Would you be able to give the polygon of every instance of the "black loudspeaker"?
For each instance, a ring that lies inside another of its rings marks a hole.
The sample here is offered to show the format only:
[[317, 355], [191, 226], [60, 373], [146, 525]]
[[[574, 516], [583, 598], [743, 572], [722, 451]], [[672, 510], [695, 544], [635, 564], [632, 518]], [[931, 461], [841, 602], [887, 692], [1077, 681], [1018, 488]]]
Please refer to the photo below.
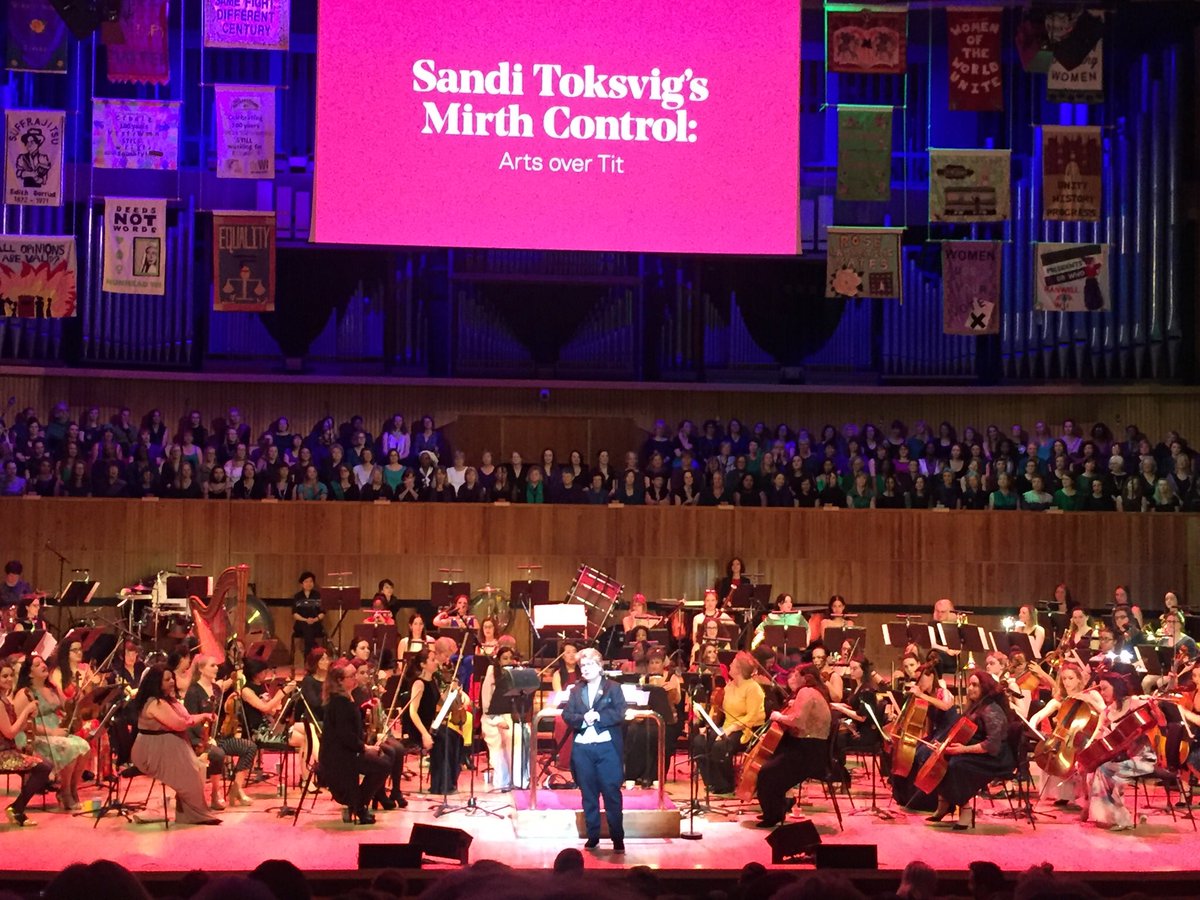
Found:
[[474, 838], [462, 829], [414, 823], [410, 837], [410, 844], [418, 848], [426, 855], [437, 858], [456, 860], [465, 866], [469, 864], [469, 848]]
[[363, 843], [358, 846], [358, 869], [381, 869], [385, 868], [408, 869], [418, 869], [422, 867], [422, 849], [411, 844], [393, 843]]
[[808, 820], [779, 826], [768, 835], [766, 839], [772, 850], [772, 864], [780, 864], [800, 861], [799, 857], [811, 855], [818, 850], [821, 844], [821, 838], [814, 823]]
[[50, 0], [51, 4], [77, 39], [83, 40], [90, 36], [100, 25], [101, 13], [96, 4], [95, 0]]
[[878, 870], [877, 844], [831, 844], [817, 846], [815, 854], [815, 863], [817, 868], [853, 869]]

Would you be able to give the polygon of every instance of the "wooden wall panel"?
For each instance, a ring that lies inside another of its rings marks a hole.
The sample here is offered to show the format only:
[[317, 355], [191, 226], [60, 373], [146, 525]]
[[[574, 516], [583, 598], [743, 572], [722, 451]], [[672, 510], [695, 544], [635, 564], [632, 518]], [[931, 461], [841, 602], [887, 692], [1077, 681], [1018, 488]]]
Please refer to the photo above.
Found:
[[565, 596], [582, 562], [626, 584], [626, 597], [639, 590], [651, 598], [696, 597], [723, 572], [727, 559], [736, 552], [778, 592], [790, 591], [801, 605], [820, 605], [835, 591], [854, 604], [896, 604], [925, 610], [940, 596], [952, 596], [963, 609], [1008, 612], [1020, 603], [1046, 598], [1062, 579], [1088, 607], [1104, 608], [1116, 583], [1127, 583], [1134, 599], [1156, 609], [1165, 590], [1175, 590], [1185, 601], [1197, 595], [1200, 516], [872, 511], [815, 511], [398, 505], [0, 499], [3, 540], [0, 556], [24, 560], [28, 577], [40, 588], [53, 591], [58, 581], [58, 561], [46, 547], [47, 539], [71, 561], [66, 570], [87, 567], [101, 582], [102, 596], [182, 562], [198, 562], [214, 574], [230, 564], [247, 562], [260, 597], [291, 597], [300, 571], [311, 568], [326, 585], [329, 572], [346, 571], [368, 598], [381, 578], [391, 577], [401, 598], [425, 597], [440, 568], [460, 568], [476, 590], [488, 581], [507, 590], [511, 581], [523, 577], [519, 564], [538, 563], [555, 599]]

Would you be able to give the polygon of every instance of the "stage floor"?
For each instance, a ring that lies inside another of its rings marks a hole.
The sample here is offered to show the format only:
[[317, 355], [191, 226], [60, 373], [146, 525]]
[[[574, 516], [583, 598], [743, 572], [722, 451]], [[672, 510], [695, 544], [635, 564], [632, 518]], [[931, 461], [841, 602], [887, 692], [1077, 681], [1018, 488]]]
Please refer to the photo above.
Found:
[[[497, 859], [519, 868], [547, 869], [564, 846], [581, 846], [583, 842], [557, 838], [515, 838], [509, 794], [481, 792], [479, 804], [500, 813], [499, 817], [461, 811], [435, 819], [431, 810], [442, 799], [410, 792], [408, 810], [377, 813], [377, 826], [345, 825], [338, 807], [322, 792], [312, 813], [307, 805], [296, 826], [266, 809], [278, 802], [272, 782], [251, 786], [254, 806], [224, 811], [221, 826], [161, 826], [161, 792], [156, 788], [146, 815], [158, 815], [157, 824], [132, 824], [112, 815], [95, 825], [93, 817], [76, 817], [30, 807], [38, 828], [0, 827], [0, 874], [57, 871], [68, 863], [108, 857], [138, 872], [246, 871], [266, 859], [284, 857], [311, 871], [355, 870], [359, 842], [407, 842], [413, 822], [425, 822], [464, 829], [474, 837], [469, 859]], [[978, 828], [964, 833], [929, 824], [919, 815], [900, 816], [888, 822], [866, 813], [854, 815], [842, 797], [845, 830], [840, 832], [828, 802], [812, 784], [806, 794], [814, 803], [802, 807], [803, 816], [815, 822], [825, 843], [876, 843], [881, 870], [898, 870], [913, 859], [922, 859], [942, 870], [962, 870], [975, 859], [990, 859], [1012, 872], [1049, 860], [1060, 871], [1139, 873], [1193, 872], [1200, 839], [1185, 818], [1173, 823], [1166, 811], [1153, 811], [1133, 832], [1115, 833], [1079, 823], [1076, 816], [1058, 811], [1058, 819], [1039, 819], [1036, 827], [996, 815], [1009, 809], [1006, 801], [980, 802]], [[766, 830], [755, 828], [756, 807], [736, 816], [698, 815], [694, 824], [702, 839], [629, 839], [624, 857], [614, 857], [606, 840], [588, 859], [589, 868], [647, 866], [667, 870], [736, 870], [750, 861], [772, 864]], [[687, 806], [687, 781], [668, 783], [668, 792], [682, 810]], [[865, 780], [855, 779], [854, 794], [859, 811], [869, 805]], [[129, 798], [143, 800], [150, 780], [137, 778]], [[577, 800], [578, 794], [555, 791], [559, 798]], [[84, 801], [97, 796], [97, 789], [85, 788]]]

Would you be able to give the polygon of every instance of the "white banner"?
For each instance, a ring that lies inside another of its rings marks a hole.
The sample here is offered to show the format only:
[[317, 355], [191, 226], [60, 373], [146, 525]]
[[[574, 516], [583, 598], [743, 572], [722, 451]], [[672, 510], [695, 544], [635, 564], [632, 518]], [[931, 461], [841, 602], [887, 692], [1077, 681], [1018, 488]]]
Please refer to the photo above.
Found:
[[180, 117], [180, 103], [176, 101], [130, 100], [93, 98], [93, 163], [96, 168], [172, 170], [178, 169], [178, 137]]
[[216, 121], [217, 177], [239, 179], [273, 179], [275, 175], [275, 88], [268, 86], [217, 85], [215, 89], [216, 103]]
[[32, 206], [61, 206], [63, 198], [63, 175], [65, 112], [53, 110], [22, 110], [12, 109], [5, 112], [5, 203]]
[[105, 199], [104, 231], [103, 291], [161, 296], [165, 294], [166, 199], [121, 198], [109, 197]]

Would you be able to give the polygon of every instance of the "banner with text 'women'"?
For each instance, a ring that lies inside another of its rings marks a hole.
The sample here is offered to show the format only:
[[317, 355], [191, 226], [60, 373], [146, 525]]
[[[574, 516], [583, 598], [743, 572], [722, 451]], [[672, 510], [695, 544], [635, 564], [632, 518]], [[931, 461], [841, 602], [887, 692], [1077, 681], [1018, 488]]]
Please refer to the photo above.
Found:
[[684, 6], [659, 0], [602, 3], [580, 0], [482, 0], [470, 4], [434, 5], [388, 0], [319, 4], [317, 134], [313, 241], [334, 243], [764, 254], [798, 253], [799, 83], [799, 0], [768, 0], [748, 6], [731, 0], [705, 0]]

